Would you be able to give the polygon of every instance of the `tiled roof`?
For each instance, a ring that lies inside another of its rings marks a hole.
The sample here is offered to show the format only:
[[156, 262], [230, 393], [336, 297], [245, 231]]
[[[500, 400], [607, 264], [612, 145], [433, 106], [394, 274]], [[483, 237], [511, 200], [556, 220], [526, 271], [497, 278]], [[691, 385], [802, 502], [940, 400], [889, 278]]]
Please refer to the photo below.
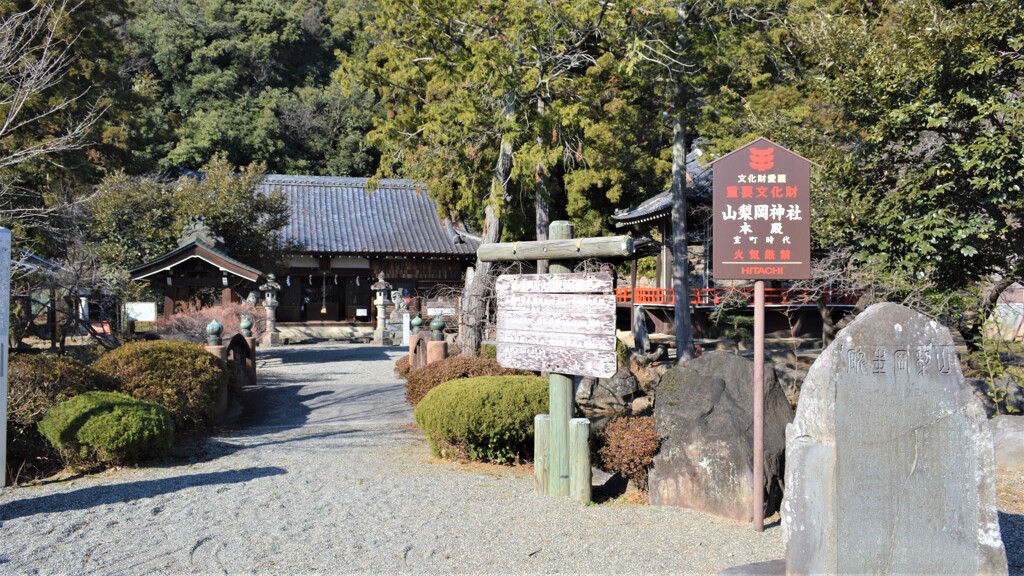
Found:
[[[669, 216], [672, 208], [672, 200], [671, 189], [646, 199], [637, 206], [615, 213], [612, 217], [616, 222], [616, 228], [658, 219]], [[704, 154], [699, 147], [695, 144], [686, 158], [687, 188], [687, 198], [699, 202], [710, 202], [712, 191], [712, 168], [708, 166], [702, 166], [697, 159]]]
[[134, 280], [140, 280], [157, 273], [164, 272], [190, 258], [197, 257], [219, 268], [251, 281], [257, 281], [263, 276], [263, 272], [232, 258], [220, 249], [198, 237], [191, 237], [177, 248], [151, 261], [136, 267], [129, 271]]
[[427, 195], [425, 188], [410, 180], [394, 179], [378, 179], [378, 187], [369, 192], [366, 178], [271, 175], [266, 175], [261, 185], [263, 192], [278, 190], [286, 194], [291, 210], [291, 221], [285, 231], [286, 239], [300, 244], [307, 252], [337, 254], [395, 255], [410, 254], [423, 255], [474, 256], [478, 245], [476, 241], [460, 235], [437, 215], [436, 205]]

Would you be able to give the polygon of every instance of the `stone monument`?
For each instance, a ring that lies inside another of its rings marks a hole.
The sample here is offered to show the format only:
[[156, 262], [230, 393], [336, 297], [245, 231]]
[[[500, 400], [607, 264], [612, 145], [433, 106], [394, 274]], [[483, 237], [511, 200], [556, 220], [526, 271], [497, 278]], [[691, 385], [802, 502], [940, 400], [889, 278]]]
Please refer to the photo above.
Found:
[[996, 512], [993, 443], [983, 408], [963, 380], [950, 331], [933, 320], [900, 305], [886, 303], [871, 306], [837, 336], [812, 367], [802, 388], [795, 420], [787, 429], [785, 488], [782, 525], [786, 541], [786, 571], [790, 574], [840, 573], [845, 574], [1007, 574], [1008, 566]]

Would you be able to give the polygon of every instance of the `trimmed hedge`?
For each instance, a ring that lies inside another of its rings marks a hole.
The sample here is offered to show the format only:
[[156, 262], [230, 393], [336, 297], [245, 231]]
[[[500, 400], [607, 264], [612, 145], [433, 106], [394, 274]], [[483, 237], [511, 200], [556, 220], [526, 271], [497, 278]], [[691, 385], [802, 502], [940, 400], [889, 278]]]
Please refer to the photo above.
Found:
[[95, 391], [78, 395], [50, 409], [39, 423], [39, 429], [43, 436], [64, 453], [72, 464], [90, 464], [96, 462], [103, 464], [133, 464], [165, 455], [172, 444], [174, 427], [170, 413], [160, 405], [142, 401], [120, 393]]
[[110, 387], [109, 383], [91, 368], [72, 358], [64, 356], [12, 354], [10, 358], [8, 377], [7, 455], [11, 475], [31, 479], [45, 476], [60, 469], [64, 465], [58, 454], [39, 432], [38, 423], [46, 412], [57, 404], [83, 392]]
[[162, 405], [170, 411], [178, 431], [208, 424], [216, 407], [219, 391], [230, 384], [230, 376], [223, 361], [207, 352], [201, 344], [179, 341], [157, 340], [132, 342], [113, 350], [102, 357], [93, 365], [96, 370], [114, 380], [118, 385], [119, 390], [135, 398]]
[[599, 451], [604, 467], [607, 471], [620, 473], [625, 477], [632, 480], [639, 490], [647, 490], [648, 469], [660, 446], [660, 438], [657, 433], [653, 416], [643, 416], [639, 417], [621, 417], [613, 419], [604, 430], [605, 444]]
[[433, 389], [419, 402], [414, 411], [416, 422], [426, 434], [434, 454], [442, 458], [478, 460], [507, 464], [532, 458], [534, 416], [548, 411], [548, 381], [537, 376], [484, 376], [449, 381]]
[[466, 356], [452, 356], [410, 372], [407, 377], [406, 388], [406, 398], [408, 403], [415, 407], [432, 389], [444, 383], [456, 379], [486, 376], [521, 375], [534, 375], [530, 372], [502, 367], [494, 359]]

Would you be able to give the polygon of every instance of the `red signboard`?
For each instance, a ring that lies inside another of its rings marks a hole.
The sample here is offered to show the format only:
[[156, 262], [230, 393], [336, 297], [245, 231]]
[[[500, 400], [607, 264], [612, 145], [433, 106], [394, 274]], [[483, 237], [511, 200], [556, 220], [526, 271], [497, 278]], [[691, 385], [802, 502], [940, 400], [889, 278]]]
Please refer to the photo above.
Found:
[[770, 279], [806, 279], [810, 277], [810, 161], [765, 138], [761, 138], [713, 162], [713, 276], [717, 279], [765, 280]]

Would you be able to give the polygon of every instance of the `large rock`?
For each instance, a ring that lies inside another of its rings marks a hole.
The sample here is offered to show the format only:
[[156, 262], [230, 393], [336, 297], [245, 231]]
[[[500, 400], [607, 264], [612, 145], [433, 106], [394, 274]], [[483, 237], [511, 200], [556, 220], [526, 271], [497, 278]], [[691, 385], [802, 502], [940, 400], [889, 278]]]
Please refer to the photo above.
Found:
[[[728, 352], [709, 352], [665, 373], [656, 391], [655, 418], [657, 430], [664, 439], [649, 476], [649, 495], [651, 504], [682, 506], [741, 521], [752, 521], [753, 514], [753, 362]], [[793, 419], [792, 409], [776, 379], [772, 367], [765, 365], [764, 487], [766, 517], [777, 510], [782, 498], [783, 462], [785, 443], [785, 426]]]
[[950, 331], [926, 317], [896, 304], [872, 305], [838, 335], [811, 368], [802, 389], [795, 421], [787, 430], [785, 497], [783, 516], [787, 569], [790, 574], [842, 573], [847, 574], [1007, 574], [1007, 563], [997, 518], [992, 438], [983, 409], [963, 380]]
[[638, 390], [637, 381], [627, 366], [621, 366], [612, 378], [598, 378], [584, 377], [579, 379], [576, 385], [575, 401], [588, 411], [617, 414], [626, 412]]

